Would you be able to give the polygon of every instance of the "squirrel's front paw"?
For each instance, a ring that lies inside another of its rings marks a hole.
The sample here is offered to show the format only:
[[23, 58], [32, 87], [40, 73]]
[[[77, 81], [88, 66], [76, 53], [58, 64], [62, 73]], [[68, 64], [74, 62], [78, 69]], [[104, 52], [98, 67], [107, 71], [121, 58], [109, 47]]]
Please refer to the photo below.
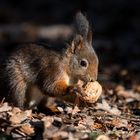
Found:
[[81, 87], [83, 86], [77, 85], [73, 85], [75, 86], [70, 86], [68, 89], [68, 93], [72, 93], [82, 96], [86, 96], [86, 94], [83, 88]]
[[100, 84], [96, 81], [94, 82], [89, 82], [85, 84], [84, 83], [81, 87], [81, 84], [79, 84], [75, 86], [70, 90], [73, 95], [73, 93], [75, 94], [83, 101], [87, 102], [88, 103], [93, 103], [97, 101], [100, 96], [102, 92], [102, 88]]
[[75, 94], [83, 92], [82, 86], [81, 88], [79, 85], [75, 85], [73, 86], [69, 86], [68, 88], [68, 92], [66, 93], [74, 93]]

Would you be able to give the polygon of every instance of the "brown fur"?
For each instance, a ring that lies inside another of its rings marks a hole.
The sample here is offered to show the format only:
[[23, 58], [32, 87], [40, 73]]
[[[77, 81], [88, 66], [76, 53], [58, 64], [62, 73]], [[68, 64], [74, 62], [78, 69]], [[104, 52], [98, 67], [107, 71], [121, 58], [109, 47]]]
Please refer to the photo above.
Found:
[[[66, 49], [61, 49], [58, 51], [53, 48], [47, 47], [37, 44], [28, 44], [22, 45], [16, 50], [7, 58], [5, 62], [4, 73], [2, 73], [4, 81], [6, 86], [7, 84], [8, 94], [9, 98], [14, 105], [23, 108], [29, 108], [38, 105], [41, 101], [46, 95], [55, 96], [59, 96], [69, 94], [73, 91], [79, 90], [77, 83], [79, 79], [86, 82], [90, 81], [94, 81], [97, 79], [98, 63], [98, 59], [92, 47], [92, 41], [91, 32], [87, 19], [80, 13], [75, 20], [80, 20], [76, 23], [81, 23], [77, 33], [70, 45], [68, 45]], [[87, 23], [88, 25], [82, 26]], [[83, 62], [84, 66], [80, 63]], [[83, 29], [80, 30], [81, 26]]]

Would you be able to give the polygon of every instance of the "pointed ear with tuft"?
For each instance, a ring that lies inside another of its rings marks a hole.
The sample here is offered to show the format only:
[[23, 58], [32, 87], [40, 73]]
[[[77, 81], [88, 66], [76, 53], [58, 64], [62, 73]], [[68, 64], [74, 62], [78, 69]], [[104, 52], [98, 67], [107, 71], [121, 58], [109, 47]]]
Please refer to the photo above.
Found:
[[90, 45], [92, 42], [92, 32], [90, 28], [89, 23], [86, 17], [80, 12], [79, 11], [76, 15], [75, 21], [76, 25], [76, 30], [78, 34], [80, 34]]

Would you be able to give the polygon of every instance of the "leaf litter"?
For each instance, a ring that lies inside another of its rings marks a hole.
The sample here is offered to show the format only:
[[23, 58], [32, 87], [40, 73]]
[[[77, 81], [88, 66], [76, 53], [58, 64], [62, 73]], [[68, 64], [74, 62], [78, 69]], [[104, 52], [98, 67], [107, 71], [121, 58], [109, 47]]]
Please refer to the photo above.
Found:
[[[85, 104], [83, 101], [84, 107], [80, 107], [76, 106], [73, 112], [73, 105], [67, 102], [62, 102], [64, 103], [59, 104], [60, 101], [56, 98], [54, 101], [54, 106], [52, 112], [54, 111], [54, 115], [47, 114], [47, 112], [43, 113], [30, 110], [23, 111], [16, 107], [12, 107], [5, 101], [0, 107], [0, 128], [1, 136], [5, 134], [15, 139], [37, 139], [40, 135], [40, 139], [59, 139], [57, 140], [66, 139], [88, 140], [92, 139], [101, 140], [120, 139], [120, 138], [132, 140], [134, 139], [138, 140], [140, 137], [140, 119], [139, 115], [135, 115], [133, 109], [134, 109], [131, 103], [138, 105], [138, 98], [134, 98], [136, 93], [131, 89], [131, 94], [135, 94], [133, 95], [124, 96], [119, 94], [120, 90], [116, 90], [117, 87], [110, 92], [104, 90], [103, 94], [97, 102], [93, 104]], [[129, 94], [125, 88], [121, 91], [126, 92], [125, 94]], [[127, 99], [133, 99], [128, 103]], [[140, 96], [138, 93], [137, 96]], [[56, 108], [57, 112], [55, 113]]]

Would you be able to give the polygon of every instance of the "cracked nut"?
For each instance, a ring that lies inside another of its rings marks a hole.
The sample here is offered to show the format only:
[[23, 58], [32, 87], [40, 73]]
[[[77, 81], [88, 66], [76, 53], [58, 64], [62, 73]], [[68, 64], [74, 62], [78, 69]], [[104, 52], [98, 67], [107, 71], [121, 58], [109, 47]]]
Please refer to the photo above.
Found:
[[81, 100], [82, 100], [88, 103], [93, 103], [97, 101], [100, 96], [102, 92], [102, 88], [100, 84], [96, 81], [94, 82], [89, 82], [85, 85], [83, 87], [84, 95], [80, 94], [81, 93], [78, 94]]

